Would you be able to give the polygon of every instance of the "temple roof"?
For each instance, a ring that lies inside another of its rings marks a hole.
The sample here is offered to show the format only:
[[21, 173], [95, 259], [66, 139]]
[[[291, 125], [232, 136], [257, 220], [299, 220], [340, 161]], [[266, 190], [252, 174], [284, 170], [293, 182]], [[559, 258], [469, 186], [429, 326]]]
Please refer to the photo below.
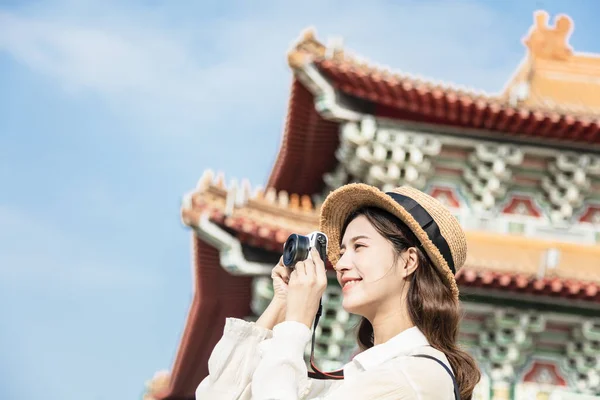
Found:
[[[600, 271], [596, 265], [600, 257], [600, 246], [569, 243], [481, 231], [466, 231], [469, 251], [465, 265], [457, 277], [461, 288], [482, 287], [504, 291], [573, 298], [600, 303]], [[241, 243], [280, 253], [285, 240], [292, 233], [305, 234], [318, 229], [319, 205], [313, 205], [309, 197], [269, 189], [267, 193], [258, 190], [253, 193], [248, 186], [242, 187], [234, 185], [227, 188], [221, 178], [214, 180], [214, 174], [209, 171], [201, 179], [197, 189], [189, 195], [188, 200], [182, 211], [182, 219], [186, 225], [197, 228], [202, 214], [206, 214], [211, 221], [236, 236]], [[553, 257], [552, 252], [558, 257], [556, 261], [550, 261], [547, 266], [543, 260], [548, 257]]]
[[[377, 116], [435, 124], [528, 137], [541, 137], [552, 140], [593, 143], [600, 143], [600, 124], [596, 110], [600, 103], [600, 93], [586, 85], [590, 81], [595, 81], [600, 65], [595, 56], [576, 54], [565, 55], [567, 44], [561, 53], [557, 40], [565, 37], [556, 35], [556, 28], [543, 30], [535, 25], [527, 41], [531, 56], [519, 67], [504, 91], [496, 95], [454, 84], [435, 81], [392, 70], [366, 61], [341, 47], [327, 47], [318, 40], [313, 29], [306, 30], [288, 55], [288, 62], [297, 76], [308, 66], [315, 66], [331, 85], [342, 93], [367, 101], [370, 113]], [[577, 83], [573, 85], [562, 78], [557, 79], [557, 72], [563, 73], [568, 70]], [[531, 92], [525, 98], [522, 82], [525, 77], [532, 79]], [[514, 98], [515, 93], [522, 97]]]
[[528, 50], [526, 56], [503, 92], [503, 98], [524, 107], [540, 110], [548, 110], [580, 117], [597, 118], [600, 113], [600, 55], [573, 51], [568, 41], [573, 29], [573, 22], [568, 16], [560, 15], [556, 17], [554, 26], [548, 26], [549, 15], [545, 12], [539, 11], [535, 13], [534, 24], [523, 41]]
[[[472, 101], [482, 100], [488, 102], [496, 102], [500, 105], [505, 100], [500, 96], [495, 96], [482, 90], [454, 83], [441, 81], [405, 72], [367, 60], [362, 56], [354, 54], [351, 50], [335, 45], [327, 47], [317, 38], [315, 28], [311, 27], [304, 30], [296, 43], [288, 53], [288, 63], [293, 70], [299, 70], [308, 63], [314, 63], [327, 71], [356, 75], [356, 79], [363, 79], [384, 85], [394, 86], [398, 85], [408, 90], [414, 89], [422, 94], [430, 93], [435, 97], [440, 97], [444, 94], [458, 97], [467, 97]], [[370, 93], [372, 88], [363, 87], [361, 93], [359, 88], [352, 88], [363, 96], [377, 100], [390, 100]], [[339, 82], [341, 88], [350, 88], [347, 82]], [[375, 85], [375, 89], [384, 87]], [[395, 100], [402, 102], [402, 98]], [[365, 81], [364, 84], [373, 84]], [[413, 109], [417, 109], [415, 104]], [[351, 79], [355, 77], [347, 77]]]
[[339, 118], [324, 115], [321, 103], [332, 93], [325, 93], [319, 85], [326, 84], [356, 103], [354, 117], [361, 113], [380, 117], [444, 127], [455, 134], [494, 138], [505, 141], [512, 139], [533, 143], [541, 139], [547, 145], [578, 148], [600, 145], [600, 122], [597, 111], [600, 106], [600, 90], [594, 90], [600, 83], [600, 57], [572, 52], [566, 41], [572, 25], [567, 17], [558, 17], [557, 22], [560, 27], [550, 28], [546, 26], [547, 14], [539, 12], [535, 17], [535, 24], [524, 41], [528, 49], [528, 54], [504, 89], [495, 95], [459, 85], [416, 76], [369, 62], [340, 46], [326, 46], [318, 40], [314, 29], [305, 30], [288, 54], [288, 62], [293, 72], [293, 78], [282, 144], [267, 184], [278, 189], [307, 194], [318, 192], [322, 185], [321, 176], [335, 167], [334, 152], [338, 145]]

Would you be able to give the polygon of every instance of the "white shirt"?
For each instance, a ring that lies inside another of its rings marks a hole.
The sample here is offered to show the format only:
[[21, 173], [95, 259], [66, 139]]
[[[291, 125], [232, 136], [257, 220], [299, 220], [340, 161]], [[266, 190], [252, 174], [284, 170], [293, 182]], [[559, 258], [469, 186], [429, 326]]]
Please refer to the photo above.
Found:
[[450, 367], [444, 354], [430, 346], [422, 332], [415, 327], [406, 330], [382, 344], [373, 347], [360, 353], [344, 366], [344, 380], [316, 380], [308, 378], [306, 364], [304, 360], [304, 350], [311, 337], [311, 331], [303, 324], [292, 321], [282, 322], [269, 331], [250, 322], [228, 318], [226, 323], [223, 336], [214, 349], [209, 360], [209, 375], [201, 382], [196, 391], [196, 400], [210, 399], [215, 400], [340, 400], [344, 399], [445, 400], [454, 400], [452, 380], [446, 370], [434, 360], [411, 356], [418, 354], [431, 355]]

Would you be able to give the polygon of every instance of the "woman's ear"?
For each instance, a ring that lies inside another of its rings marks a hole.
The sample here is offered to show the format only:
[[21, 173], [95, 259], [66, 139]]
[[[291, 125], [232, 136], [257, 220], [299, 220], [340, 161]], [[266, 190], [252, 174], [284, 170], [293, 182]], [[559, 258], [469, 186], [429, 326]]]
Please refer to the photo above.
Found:
[[402, 257], [405, 261], [405, 265], [402, 267], [404, 268], [402, 272], [404, 277], [407, 278], [414, 273], [414, 271], [419, 267], [418, 260], [418, 253], [416, 247], [411, 247], [404, 251], [404, 257]]

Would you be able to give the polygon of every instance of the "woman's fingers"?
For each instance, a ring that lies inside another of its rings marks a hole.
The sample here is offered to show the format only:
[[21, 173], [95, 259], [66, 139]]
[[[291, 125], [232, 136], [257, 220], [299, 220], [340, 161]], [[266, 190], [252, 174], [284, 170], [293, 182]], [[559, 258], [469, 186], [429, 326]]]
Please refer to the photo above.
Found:
[[283, 261], [283, 257], [281, 257], [278, 264], [272, 269], [271, 277], [272, 279], [276, 279], [278, 278], [283, 280], [286, 284], [289, 283], [290, 275], [292, 270], [284, 265], [282, 259]]
[[316, 250], [312, 249], [310, 257], [303, 261], [296, 263], [295, 268], [291, 273], [290, 278], [296, 283], [313, 287], [318, 287], [320, 291], [325, 288], [327, 284], [327, 277], [324, 264]]
[[318, 253], [315, 249], [312, 249], [312, 259], [314, 260], [315, 270], [315, 274], [319, 283], [324, 284], [326, 285], [327, 281], [327, 277], [326, 270], [323, 260], [320, 257]]
[[283, 259], [283, 255], [282, 255], [279, 260], [277, 266], [284, 266]]
[[290, 269], [281, 265], [277, 265], [272, 271], [272, 277], [277, 277], [281, 278], [284, 282], [288, 283], [290, 276]]
[[313, 257], [309, 257], [305, 262], [306, 273], [308, 278], [312, 279], [316, 278], [316, 275], [315, 264], [312, 258]]
[[315, 277], [315, 272], [314, 263], [309, 259], [305, 259], [307, 260], [297, 262], [294, 270], [292, 274], [296, 273], [297, 277], [301, 279], [305, 283], [311, 282]]
[[296, 263], [294, 271], [296, 272], [298, 276], [302, 276], [303, 277], [307, 275], [306, 271], [306, 267], [305, 262], [307, 261], [300, 261]]

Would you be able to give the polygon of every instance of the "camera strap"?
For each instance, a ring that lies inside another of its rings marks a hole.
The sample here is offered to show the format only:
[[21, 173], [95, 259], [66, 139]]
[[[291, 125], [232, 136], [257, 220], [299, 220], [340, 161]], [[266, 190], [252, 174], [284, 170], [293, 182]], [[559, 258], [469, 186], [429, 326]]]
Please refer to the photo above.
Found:
[[315, 339], [317, 326], [322, 313], [322, 300], [321, 298], [319, 305], [317, 313], [314, 320], [312, 336], [311, 342], [311, 346], [310, 365], [314, 372], [309, 371], [308, 374], [309, 377], [314, 379], [329, 380], [337, 380], [344, 379], [343, 369], [338, 370], [330, 372], [323, 372], [318, 369], [315, 363], [314, 358]]

